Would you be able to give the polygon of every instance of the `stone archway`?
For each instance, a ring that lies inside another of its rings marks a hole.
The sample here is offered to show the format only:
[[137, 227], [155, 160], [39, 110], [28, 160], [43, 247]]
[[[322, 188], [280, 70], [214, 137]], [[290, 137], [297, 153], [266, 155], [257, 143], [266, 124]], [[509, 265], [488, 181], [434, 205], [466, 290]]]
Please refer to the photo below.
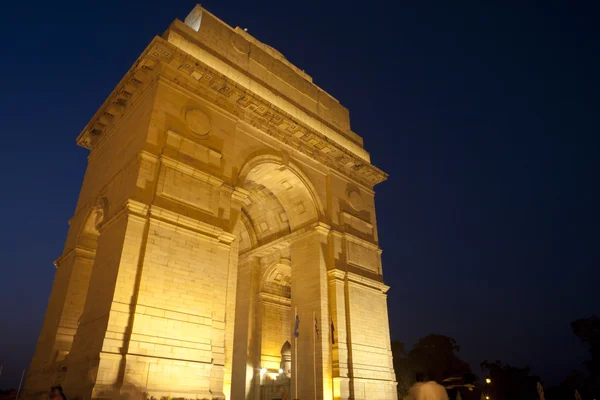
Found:
[[[323, 288], [318, 282], [325, 283], [326, 267], [319, 243], [327, 235], [318, 234], [323, 215], [323, 208], [310, 181], [300, 168], [276, 156], [262, 155], [249, 160], [241, 171], [238, 182], [245, 195], [240, 206], [240, 218], [235, 230], [238, 247], [238, 272], [236, 296], [236, 312], [233, 363], [232, 398], [252, 398], [257, 400], [270, 396], [266, 391], [282, 390], [307, 393], [317, 391], [315, 379], [322, 384], [323, 368], [329, 367], [321, 361], [318, 367], [316, 358], [322, 359], [324, 353], [316, 338], [311, 336], [309, 328], [316, 324], [310, 319], [321, 320], [327, 312], [327, 293], [318, 293], [308, 301], [304, 297], [307, 292], [303, 286], [315, 284], [316, 289]], [[286, 343], [294, 343], [290, 375], [280, 372], [282, 361], [281, 348]], [[295, 318], [298, 313], [302, 315], [304, 335], [300, 335], [298, 340], [294, 340], [293, 331]], [[307, 385], [297, 385], [298, 374], [302, 368], [302, 375], [310, 373], [310, 379], [303, 378]], [[301, 275], [309, 273], [322, 279], [300, 281]], [[243, 385], [237, 380], [244, 376]], [[312, 353], [312, 358], [303, 356]], [[298, 348], [302, 354], [297, 356]]]

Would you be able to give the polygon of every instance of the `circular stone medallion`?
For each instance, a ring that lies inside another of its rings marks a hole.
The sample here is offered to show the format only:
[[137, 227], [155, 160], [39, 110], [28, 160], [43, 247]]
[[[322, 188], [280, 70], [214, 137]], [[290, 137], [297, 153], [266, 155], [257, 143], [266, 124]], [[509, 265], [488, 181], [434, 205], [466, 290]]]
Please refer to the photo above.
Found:
[[231, 39], [233, 47], [240, 53], [243, 54], [248, 54], [250, 49], [250, 46], [248, 41], [239, 34], [235, 34], [234, 33]]
[[358, 211], [362, 211], [364, 207], [363, 201], [361, 196], [358, 192], [353, 190], [347, 193], [347, 199], [349, 204], [354, 210]]
[[192, 131], [197, 134], [201, 136], [207, 135], [210, 131], [211, 127], [210, 119], [208, 115], [202, 111], [198, 109], [188, 109], [185, 114], [185, 119], [189, 126]]

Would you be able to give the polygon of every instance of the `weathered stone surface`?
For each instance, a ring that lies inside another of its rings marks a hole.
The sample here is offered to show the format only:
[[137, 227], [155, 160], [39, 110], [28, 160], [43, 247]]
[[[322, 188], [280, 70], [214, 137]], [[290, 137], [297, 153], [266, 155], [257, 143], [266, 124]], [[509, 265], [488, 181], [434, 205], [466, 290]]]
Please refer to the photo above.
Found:
[[[283, 55], [238, 28], [234, 30], [198, 6], [184, 22], [175, 21], [163, 36], [154, 39], [78, 137], [78, 143], [91, 151], [82, 188], [62, 257], [56, 263], [56, 276], [44, 324], [29, 372], [25, 393], [30, 398], [56, 384], [62, 384], [69, 398], [164, 397], [194, 399], [261, 399], [285, 389], [293, 399], [396, 399], [396, 386], [391, 356], [386, 299], [377, 235], [373, 186], [387, 177], [371, 164], [360, 137], [350, 130], [348, 111], [339, 102], [312, 83], [312, 78], [290, 63]], [[297, 315], [299, 322], [297, 338], [294, 334]]]

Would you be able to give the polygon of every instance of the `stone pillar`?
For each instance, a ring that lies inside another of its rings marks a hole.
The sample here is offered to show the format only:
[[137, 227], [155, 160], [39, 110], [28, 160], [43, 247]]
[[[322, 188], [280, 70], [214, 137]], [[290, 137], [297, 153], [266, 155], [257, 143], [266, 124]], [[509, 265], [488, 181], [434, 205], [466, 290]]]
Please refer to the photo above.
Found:
[[331, 344], [332, 350], [332, 372], [333, 398], [336, 400], [350, 398], [350, 387], [348, 359], [349, 358], [348, 337], [347, 332], [346, 303], [345, 272], [337, 269], [333, 269], [328, 272], [329, 282], [329, 301], [331, 317], [330, 325], [332, 323], [334, 328], [333, 335], [335, 342]]
[[[235, 240], [230, 247], [227, 286], [226, 313], [225, 332], [225, 360], [223, 390], [226, 397], [231, 400], [231, 393], [233, 369], [234, 345], [234, 336], [236, 321], [236, 298], [238, 274], [239, 248], [239, 240]], [[236, 187], [231, 194], [231, 201], [229, 227], [229, 231], [235, 235], [238, 234], [237, 230], [239, 226], [243, 203], [248, 196], [248, 192], [244, 189]]]
[[256, 314], [258, 310], [257, 301], [260, 270], [260, 263], [258, 257], [248, 257], [240, 260], [238, 265], [235, 316], [234, 339], [232, 370], [232, 384], [231, 399], [254, 399], [256, 388], [259, 384], [259, 368], [257, 364], [260, 354], [260, 349], [255, 341], [259, 340], [255, 327]]
[[88, 289], [94, 259], [95, 251], [78, 247], [66, 255], [58, 259], [55, 263], [58, 269], [62, 269], [66, 270], [69, 277], [64, 303], [58, 326], [54, 348], [54, 352], [57, 357], [57, 361], [61, 361], [69, 354], [77, 328], [79, 320], [83, 311]]
[[64, 366], [64, 360], [71, 350], [73, 340], [83, 309], [94, 259], [95, 251], [81, 247], [76, 247], [57, 260], [55, 264], [57, 268], [54, 282], [45, 320], [32, 364], [27, 376], [25, 392], [29, 394], [33, 394], [43, 391], [47, 391], [50, 386], [62, 383], [62, 377], [61, 370]]
[[84, 400], [93, 397], [114, 396], [113, 390], [121, 383], [124, 372], [124, 361], [123, 354], [126, 353], [127, 336], [132, 308], [135, 304], [135, 293], [141, 244], [147, 222], [145, 218], [131, 214], [132, 207], [126, 207], [101, 226], [96, 256], [84, 309], [68, 360], [69, 367], [64, 385], [66, 393], [71, 397], [79, 396]]
[[352, 273], [346, 273], [346, 293], [347, 336], [349, 353], [348, 366], [351, 398], [358, 400], [368, 400], [372, 398], [391, 400], [397, 400], [396, 381], [392, 363], [386, 295], [387, 287], [383, 283]]
[[292, 399], [332, 399], [332, 382], [329, 337], [329, 320], [327, 265], [329, 244], [328, 240], [329, 228], [324, 225], [318, 225], [307, 233], [295, 238], [291, 245], [291, 278], [292, 282], [291, 295], [293, 312], [297, 311], [299, 319], [299, 335], [292, 344]]

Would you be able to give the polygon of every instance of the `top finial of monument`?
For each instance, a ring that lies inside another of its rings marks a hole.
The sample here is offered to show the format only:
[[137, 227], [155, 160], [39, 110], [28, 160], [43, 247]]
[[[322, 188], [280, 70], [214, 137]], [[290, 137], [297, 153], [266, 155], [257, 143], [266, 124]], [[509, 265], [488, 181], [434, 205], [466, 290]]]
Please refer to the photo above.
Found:
[[196, 31], [199, 31], [200, 25], [201, 24], [202, 12], [203, 10], [200, 4], [197, 4], [185, 19], [184, 23]]

